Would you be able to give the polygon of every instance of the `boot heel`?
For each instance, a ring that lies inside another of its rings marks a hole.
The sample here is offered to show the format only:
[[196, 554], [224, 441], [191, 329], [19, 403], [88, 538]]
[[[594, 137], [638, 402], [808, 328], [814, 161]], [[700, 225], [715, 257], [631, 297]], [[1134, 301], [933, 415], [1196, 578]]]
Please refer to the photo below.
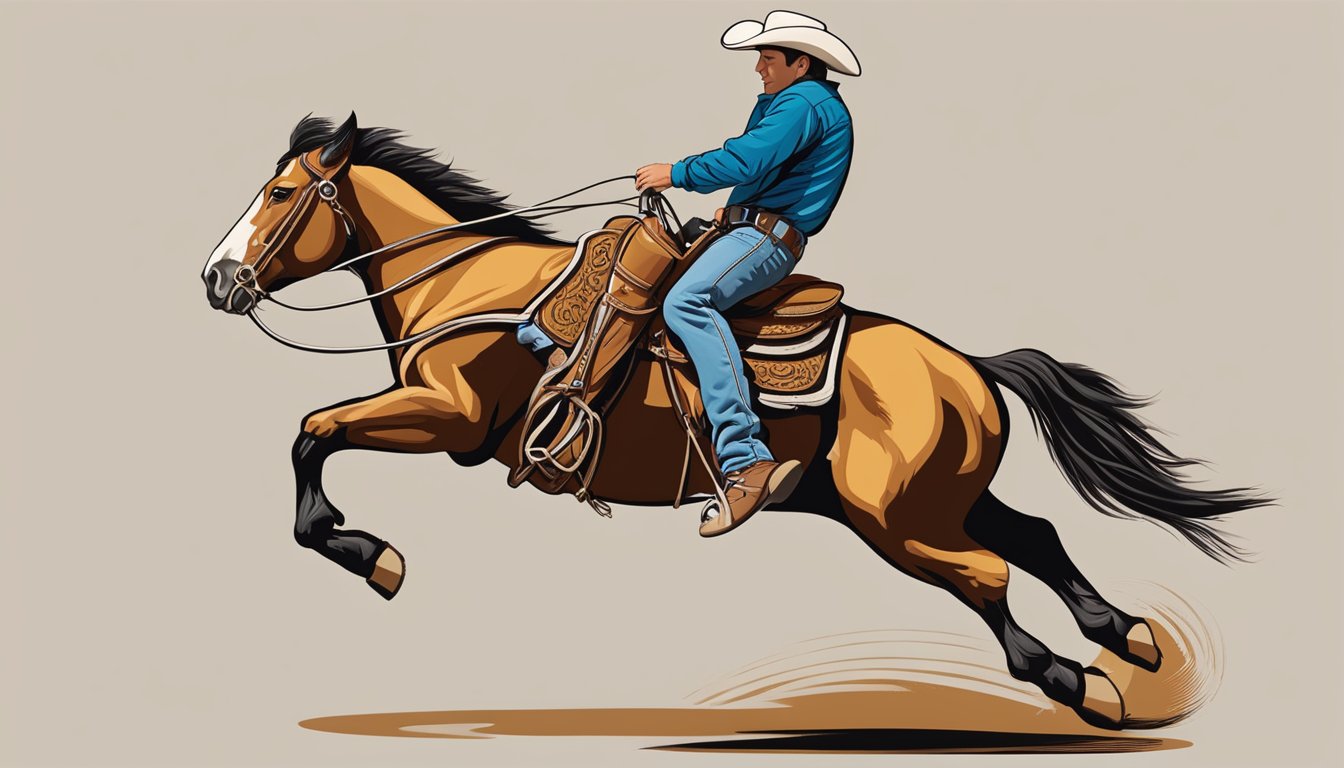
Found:
[[792, 495], [803, 475], [803, 467], [801, 462], [796, 460], [788, 460], [780, 464], [770, 477], [766, 505], [785, 501]]

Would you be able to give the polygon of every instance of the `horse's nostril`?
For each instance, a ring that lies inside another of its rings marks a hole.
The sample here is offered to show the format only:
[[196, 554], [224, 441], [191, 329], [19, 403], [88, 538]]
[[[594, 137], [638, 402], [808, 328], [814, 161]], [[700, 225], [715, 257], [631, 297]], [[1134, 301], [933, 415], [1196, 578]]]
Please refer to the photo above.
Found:
[[207, 297], [212, 307], [216, 309], [223, 309], [228, 301], [230, 292], [234, 286], [234, 276], [241, 265], [239, 262], [226, 258], [209, 267], [202, 276], [206, 286]]
[[222, 307], [224, 298], [221, 294], [219, 288], [222, 282], [222, 276], [217, 265], [210, 267], [202, 277], [205, 283], [207, 296], [209, 302], [213, 308], [218, 309]]

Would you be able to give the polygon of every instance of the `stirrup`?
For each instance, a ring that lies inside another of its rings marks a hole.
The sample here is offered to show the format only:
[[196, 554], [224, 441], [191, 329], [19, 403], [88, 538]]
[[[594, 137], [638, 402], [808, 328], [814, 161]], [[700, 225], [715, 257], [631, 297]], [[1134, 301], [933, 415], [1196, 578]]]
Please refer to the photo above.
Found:
[[[523, 455], [529, 462], [545, 472], [568, 474], [577, 472], [588, 456], [594, 452], [595, 444], [601, 438], [601, 418], [590, 406], [579, 397], [563, 394], [564, 390], [557, 386], [550, 410], [537, 420], [536, 425], [524, 438]], [[557, 438], [541, 443], [541, 435], [551, 427], [564, 427], [564, 420], [572, 418], [568, 429]], [[579, 437], [587, 436], [573, 460], [566, 462], [558, 455], [568, 449]], [[538, 409], [547, 408], [549, 404], [539, 404]]]
[[[538, 471], [550, 482], [564, 484], [572, 477], [580, 485], [575, 497], [604, 517], [612, 517], [610, 504], [592, 494], [589, 487], [600, 455], [602, 438], [602, 418], [580, 395], [561, 384], [544, 386], [525, 426], [527, 431], [520, 442], [521, 464], [509, 475], [510, 486], [517, 487], [534, 471]], [[550, 433], [563, 430], [558, 436]]]

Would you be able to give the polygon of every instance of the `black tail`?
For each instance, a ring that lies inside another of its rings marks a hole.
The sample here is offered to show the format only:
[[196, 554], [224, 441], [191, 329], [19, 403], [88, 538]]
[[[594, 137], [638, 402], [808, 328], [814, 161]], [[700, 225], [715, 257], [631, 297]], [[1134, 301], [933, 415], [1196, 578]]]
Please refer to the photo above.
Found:
[[971, 358], [985, 376], [1016, 394], [1025, 403], [1038, 433], [1042, 435], [1051, 455], [1072, 487], [1094, 508], [1115, 518], [1145, 516], [1170, 526], [1206, 554], [1221, 562], [1247, 559], [1248, 552], [1232, 542], [1212, 524], [1229, 513], [1274, 503], [1251, 489], [1200, 490], [1190, 486], [1180, 470], [1202, 462], [1177, 456], [1156, 439], [1148, 426], [1132, 412], [1150, 401], [1124, 393], [1112, 379], [1085, 366], [1059, 362], [1037, 349], [1020, 349], [990, 358]]

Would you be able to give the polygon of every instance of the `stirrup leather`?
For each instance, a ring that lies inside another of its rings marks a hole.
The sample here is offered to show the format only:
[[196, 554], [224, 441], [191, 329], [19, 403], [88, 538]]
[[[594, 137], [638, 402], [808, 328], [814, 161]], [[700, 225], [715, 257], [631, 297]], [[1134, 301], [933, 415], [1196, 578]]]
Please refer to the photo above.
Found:
[[[610, 516], [610, 508], [590, 493], [590, 484], [597, 467], [602, 438], [602, 408], [597, 401], [619, 390], [622, 383], [613, 381], [614, 374], [656, 314], [661, 290], [683, 253], [665, 234], [655, 217], [637, 220], [621, 234], [604, 290], [596, 304], [587, 325], [575, 341], [572, 353], [543, 375], [533, 393], [525, 419], [517, 469], [510, 476], [509, 483], [516, 486], [536, 473], [531, 482], [547, 493], [561, 493], [573, 478], [579, 484], [575, 496], [593, 506], [601, 514]], [[628, 376], [632, 366], [623, 367]]]

